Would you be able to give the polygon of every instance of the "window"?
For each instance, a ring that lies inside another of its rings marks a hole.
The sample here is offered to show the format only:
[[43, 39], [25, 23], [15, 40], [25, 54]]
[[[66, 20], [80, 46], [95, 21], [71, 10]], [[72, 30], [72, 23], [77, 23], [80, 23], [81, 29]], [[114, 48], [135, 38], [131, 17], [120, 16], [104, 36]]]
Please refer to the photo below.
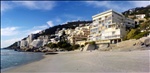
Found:
[[99, 24], [101, 24], [101, 21], [99, 21]]
[[115, 34], [115, 31], [113, 31], [112, 34]]

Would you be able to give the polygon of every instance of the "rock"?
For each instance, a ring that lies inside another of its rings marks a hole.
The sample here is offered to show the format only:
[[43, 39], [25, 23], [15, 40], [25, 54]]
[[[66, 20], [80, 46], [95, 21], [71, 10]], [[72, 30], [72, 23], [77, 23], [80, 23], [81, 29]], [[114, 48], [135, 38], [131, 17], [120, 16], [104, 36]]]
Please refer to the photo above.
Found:
[[147, 38], [147, 40], [146, 38], [144, 42], [145, 46], [148, 46], [146, 47], [150, 46], [150, 38]]

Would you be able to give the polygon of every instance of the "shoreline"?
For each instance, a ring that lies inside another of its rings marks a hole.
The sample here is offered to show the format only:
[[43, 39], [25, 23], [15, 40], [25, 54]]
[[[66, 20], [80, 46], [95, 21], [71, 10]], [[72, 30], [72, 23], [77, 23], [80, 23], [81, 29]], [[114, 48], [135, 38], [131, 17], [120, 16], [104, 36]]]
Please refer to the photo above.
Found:
[[[10, 57], [10, 61], [9, 62], [5, 62], [6, 61], [5, 56], [3, 61], [2, 62], [3, 57], [1, 60], [1, 63], [3, 63], [4, 62], [4, 64], [1, 64], [1, 68], [1, 72], [16, 68], [21, 67], [19, 66], [23, 66], [27, 64], [33, 63], [37, 61], [39, 61], [45, 58], [44, 55], [44, 53], [41, 53], [37, 52], [39, 53], [31, 52], [18, 52], [13, 50], [7, 49], [4, 49], [4, 51], [5, 52], [5, 50], [7, 51], [11, 51], [8, 53], [12, 52], [10, 55], [12, 54], [16, 55], [16, 56], [16, 57], [24, 57], [28, 60], [23, 59], [21, 62], [21, 59], [22, 58], [19, 58], [20, 61], [17, 61], [18, 58], [17, 59], [15, 58], [14, 60], [14, 58], [15, 56], [11, 57], [13, 56]], [[31, 57], [29, 56], [33, 56], [30, 58], [35, 57], [33, 59], [27, 58], [25, 57]], [[8, 66], [3, 66], [6, 64], [11, 64]], [[11, 61], [10, 63], [11, 59], [13, 59], [12, 62]], [[6, 54], [4, 53], [3, 53], [3, 54], [0, 55]], [[20, 55], [22, 56], [18, 56], [17, 55]], [[9, 52], [6, 52], [7, 53]], [[23, 61], [24, 60], [26, 61]]]
[[[31, 62], [27, 64], [19, 66], [18, 66], [14, 68], [8, 69], [10, 70], [0, 71], [3, 73], [31, 73], [35, 72], [40, 73], [48, 73], [55, 72], [53, 73], [66, 72], [102, 72], [137, 72], [148, 73], [149, 71], [149, 66], [148, 66], [150, 63], [148, 62], [150, 57], [149, 56], [150, 50], [143, 50], [141, 51], [120, 52], [106, 52], [94, 51], [90, 52], [90, 51], [83, 52], [79, 51], [63, 52], [57, 52], [60, 54], [52, 55], [42, 55], [45, 57], [42, 59], [37, 61]], [[141, 65], [137, 65], [140, 64], [141, 62]], [[120, 68], [122, 69], [117, 69]], [[113, 62], [110, 62], [111, 61]]]

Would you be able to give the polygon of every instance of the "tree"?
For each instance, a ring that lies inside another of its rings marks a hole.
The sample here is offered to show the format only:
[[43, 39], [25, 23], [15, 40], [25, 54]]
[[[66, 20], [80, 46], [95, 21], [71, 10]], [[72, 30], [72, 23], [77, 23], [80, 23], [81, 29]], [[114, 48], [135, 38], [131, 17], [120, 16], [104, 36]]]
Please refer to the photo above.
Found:
[[72, 50], [71, 44], [65, 41], [61, 41], [57, 43], [57, 45], [59, 48], [63, 48], [64, 50], [68, 50], [68, 51]]

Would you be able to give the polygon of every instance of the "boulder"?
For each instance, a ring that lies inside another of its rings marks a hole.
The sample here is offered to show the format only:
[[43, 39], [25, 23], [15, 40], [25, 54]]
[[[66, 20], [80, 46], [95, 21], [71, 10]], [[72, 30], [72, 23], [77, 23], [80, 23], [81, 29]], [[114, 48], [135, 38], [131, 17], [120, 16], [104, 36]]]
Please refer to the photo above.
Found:
[[148, 39], [144, 39], [146, 40], [144, 42], [145, 46], [150, 46], [150, 38], [146, 38]]

